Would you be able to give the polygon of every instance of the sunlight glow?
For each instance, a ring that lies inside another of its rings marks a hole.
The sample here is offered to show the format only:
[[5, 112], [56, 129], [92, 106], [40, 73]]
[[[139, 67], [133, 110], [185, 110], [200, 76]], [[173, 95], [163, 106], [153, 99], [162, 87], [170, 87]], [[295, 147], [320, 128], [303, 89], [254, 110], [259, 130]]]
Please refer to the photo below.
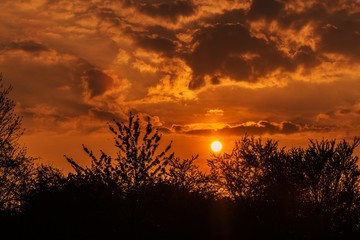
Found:
[[217, 152], [221, 151], [222, 147], [222, 143], [218, 141], [213, 141], [211, 144], [211, 148], [213, 152]]

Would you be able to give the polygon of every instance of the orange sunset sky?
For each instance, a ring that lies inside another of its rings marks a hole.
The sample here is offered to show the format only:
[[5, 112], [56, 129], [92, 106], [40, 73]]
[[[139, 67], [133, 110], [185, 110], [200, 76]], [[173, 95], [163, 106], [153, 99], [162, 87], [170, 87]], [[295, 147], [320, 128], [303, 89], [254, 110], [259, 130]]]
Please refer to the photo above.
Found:
[[110, 153], [114, 151], [113, 136], [107, 128], [107, 123], [113, 119], [126, 120], [129, 110], [142, 117], [150, 116], [154, 124], [161, 129], [163, 136], [161, 148], [170, 141], [174, 141], [172, 150], [181, 158], [187, 158], [200, 153], [198, 163], [203, 165], [210, 156], [210, 144], [214, 139], [223, 142], [224, 150], [230, 152], [236, 139], [240, 139], [245, 133], [279, 140], [280, 145], [293, 146], [306, 145], [309, 139], [333, 138], [350, 140], [355, 136], [360, 136], [360, 0], [354, 0], [192, 0], [75, 0], [0, 0], [0, 71], [3, 75], [5, 85], [11, 84], [13, 88], [10, 97], [17, 102], [16, 112], [23, 117], [22, 127], [26, 128], [20, 142], [27, 147], [28, 154], [64, 170], [69, 168], [63, 155], [67, 155], [85, 163], [88, 159], [80, 146], [84, 144], [96, 152], [101, 149]]

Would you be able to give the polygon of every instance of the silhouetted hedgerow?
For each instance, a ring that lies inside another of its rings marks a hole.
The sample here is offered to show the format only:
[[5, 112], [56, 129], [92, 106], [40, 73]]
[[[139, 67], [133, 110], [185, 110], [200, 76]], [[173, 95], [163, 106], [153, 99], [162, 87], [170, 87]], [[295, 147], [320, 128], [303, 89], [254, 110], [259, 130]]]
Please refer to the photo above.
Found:
[[17, 238], [34, 237], [41, 239], [193, 239], [266, 239], [270, 238], [283, 239], [358, 239], [360, 235], [360, 174], [358, 157], [354, 156], [354, 150], [360, 143], [359, 138], [354, 138], [353, 142], [329, 140], [310, 140], [308, 146], [288, 149], [279, 147], [277, 141], [246, 136], [235, 142], [233, 152], [214, 155], [208, 160], [209, 174], [200, 171], [195, 163], [197, 156], [187, 159], [180, 159], [170, 153], [171, 143], [165, 147], [163, 151], [159, 151], [161, 136], [148, 120], [144, 125], [137, 116], [130, 114], [128, 123], [116, 122], [108, 127], [114, 135], [115, 147], [119, 150], [115, 157], [100, 151], [100, 158], [84, 145], [84, 151], [90, 156], [91, 166], [82, 167], [73, 159], [65, 157], [76, 172], [65, 176], [55, 168], [44, 166], [39, 167], [33, 178], [33, 187], [28, 191], [20, 212], [2, 211], [0, 217], [3, 233]]

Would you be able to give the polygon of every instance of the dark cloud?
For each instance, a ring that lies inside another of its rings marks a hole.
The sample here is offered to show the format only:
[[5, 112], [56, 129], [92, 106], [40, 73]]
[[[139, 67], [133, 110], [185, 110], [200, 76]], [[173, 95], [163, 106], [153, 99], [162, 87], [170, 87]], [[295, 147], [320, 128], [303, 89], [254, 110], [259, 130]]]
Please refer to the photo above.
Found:
[[217, 85], [220, 84], [220, 80], [219, 80], [218, 76], [214, 76], [211, 78], [211, 82], [213, 85]]
[[230, 126], [217, 131], [219, 132], [226, 135], [243, 135], [245, 134], [256, 135], [271, 134], [282, 133], [281, 130], [278, 125], [267, 121], [260, 121], [259, 123], [248, 125], [249, 124]]
[[282, 122], [280, 128], [282, 133], [287, 134], [289, 134], [297, 132], [300, 130], [300, 126], [297, 124], [295, 124], [291, 122]]
[[175, 50], [176, 46], [174, 42], [166, 38], [158, 36], [154, 37], [146, 36], [138, 36], [137, 38], [137, 42], [138, 46], [139, 46], [148, 50], [149, 50], [164, 54], [166, 56], [172, 56]]
[[[357, 59], [360, 58], [360, 23], [358, 20], [358, 26], [354, 28], [350, 28], [343, 25], [346, 24], [334, 25], [328, 24], [323, 27], [319, 31], [321, 38], [320, 44], [319, 45], [319, 49], [324, 52], [338, 53], [347, 56]], [[360, 19], [360, 15], [359, 13], [358, 19]]]
[[125, 120], [120, 116], [118, 115], [113, 112], [101, 109], [95, 108], [91, 108], [90, 110], [89, 108], [89, 113], [94, 117], [97, 119], [98, 119], [110, 122], [111, 121], [115, 119], [116, 120]]
[[313, 67], [321, 63], [321, 59], [320, 58], [317, 54], [310, 46], [306, 45], [302, 45], [297, 48], [294, 54], [294, 61], [295, 61], [297, 65], [302, 65], [308, 68]]
[[165, 134], [169, 134], [172, 133], [170, 129], [163, 127], [162, 127], [158, 129], [159, 131], [160, 132]]
[[93, 74], [95, 67], [84, 60], [62, 54], [52, 50], [48, 51], [36, 52], [36, 61], [33, 57], [34, 52], [8, 54], [6, 65], [0, 63], [0, 68], [6, 70], [6, 75], [9, 80], [16, 90], [16, 101], [21, 103], [21, 111], [25, 116], [30, 118], [39, 116], [52, 118], [59, 122], [64, 121], [70, 118], [87, 115], [89, 110], [92, 106], [84, 100], [82, 94], [85, 90], [81, 83], [86, 84], [86, 90], [94, 94], [103, 91], [98, 85], [104, 85], [104, 79], [98, 80], [103, 83], [96, 84], [95, 80], [96, 76], [100, 78], [101, 73]]
[[311, 23], [316, 25], [323, 21], [323, 20], [328, 18], [328, 10], [324, 4], [320, 2], [315, 2], [303, 10], [301, 11], [283, 11], [281, 15], [276, 19], [279, 24], [282, 28], [290, 29], [299, 30], [308, 24]]
[[204, 75], [210, 75], [219, 74], [223, 76], [228, 76], [238, 81], [250, 81], [255, 82], [258, 78], [267, 74], [279, 68], [287, 70], [293, 70], [294, 68], [292, 61], [286, 54], [278, 50], [274, 42], [252, 36], [247, 28], [240, 24], [218, 24], [214, 26], [201, 29], [194, 37], [193, 44], [196, 46], [193, 52], [187, 57], [187, 61], [193, 72], [193, 78], [188, 88], [193, 89], [201, 87], [204, 83]]
[[183, 131], [183, 127], [180, 125], [173, 125], [171, 128], [172, 131], [177, 132], [182, 132]]
[[318, 22], [317, 28], [315, 30], [315, 34], [319, 36], [320, 41], [318, 45], [318, 51], [328, 53], [337, 53], [356, 59], [358, 59], [360, 55], [360, 20], [360, 12], [351, 13], [347, 10], [341, 9], [336, 10], [327, 11], [320, 20], [318, 16], [314, 16]]
[[174, 41], [178, 40], [177, 39], [177, 35], [176, 37], [177, 32], [172, 29], [169, 29], [165, 27], [158, 25], [151, 25], [146, 28], [146, 31], [147, 35], [153, 35], [160, 36], [167, 39]]
[[261, 121], [257, 123], [257, 125], [260, 129], [263, 128], [265, 132], [267, 132], [271, 134], [273, 134], [277, 132], [281, 131], [281, 130], [278, 125], [276, 125], [273, 123], [266, 121]]
[[85, 82], [86, 86], [91, 98], [97, 96], [101, 95], [107, 91], [105, 90], [107, 90], [112, 87], [113, 83], [113, 79], [109, 76], [101, 71], [97, 69], [93, 68], [94, 69], [89, 69], [84, 72], [83, 79]]
[[247, 20], [247, 12], [243, 9], [234, 9], [230, 10], [225, 10], [223, 13], [205, 17], [202, 21], [212, 24], [226, 24], [230, 23], [231, 24], [238, 23], [245, 24]]
[[[256, 82], [259, 78], [278, 70], [291, 73], [299, 66], [303, 66], [306, 73], [323, 62], [332, 60], [326, 58], [326, 53], [337, 53], [357, 60], [360, 55], [360, 29], [360, 12], [350, 13], [350, 7], [352, 6], [349, 2], [339, 1], [335, 5], [331, 1], [307, 3], [301, 11], [295, 11], [290, 8], [291, 3], [277, 0], [253, 0], [248, 13], [243, 9], [237, 9], [225, 11], [221, 14], [217, 14], [203, 19], [210, 27], [199, 26], [197, 31], [193, 38], [192, 52], [186, 56], [186, 61], [193, 71], [193, 77], [189, 85], [189, 89], [196, 89], [205, 85], [204, 77], [209, 75], [212, 83], [218, 84], [221, 77], [228, 77], [233, 80], [237, 81]], [[290, 30], [301, 31], [310, 24], [313, 27], [310, 34], [317, 38], [314, 46], [292, 42], [288, 43], [289, 53], [282, 49], [282, 37], [278, 34], [283, 30]], [[255, 30], [261, 34], [255, 35], [251, 22], [258, 19], [263, 19], [267, 21], [277, 21], [280, 27], [279, 31], [270, 30], [263, 26]]]
[[212, 134], [216, 131], [213, 129], [196, 129], [194, 130], [190, 130], [182, 133], [186, 134], [191, 135], [207, 136]]
[[192, 0], [175, 0], [171, 1], [163, 0], [123, 0], [125, 6], [134, 6], [141, 12], [149, 16], [154, 17], [158, 17], [167, 19], [172, 21], [176, 21], [179, 16], [190, 16], [196, 11], [196, 7]]
[[224, 61], [222, 67], [222, 73], [227, 76], [231, 77], [233, 79], [243, 80], [245, 81], [250, 80], [252, 76], [254, 73], [252, 68], [251, 63], [243, 58], [236, 56], [229, 56], [224, 59]]
[[263, 18], [270, 20], [277, 18], [283, 10], [285, 6], [285, 5], [282, 1], [276, 0], [253, 0], [251, 6], [249, 13], [249, 17], [254, 19]]
[[360, 7], [360, 2], [357, 0], [322, 0], [321, 3], [325, 5], [328, 9], [332, 10], [345, 9], [351, 9], [349, 10], [355, 9], [358, 7]]
[[240, 135], [240, 136], [245, 134], [256, 135], [261, 135], [266, 133], [267, 131], [267, 129], [263, 126], [259, 126], [255, 125], [251, 126], [239, 125], [240, 126], [227, 127], [217, 131], [219, 133], [221, 133], [227, 135]]
[[125, 21], [124, 20], [124, 19], [116, 13], [113, 9], [109, 8], [99, 8], [95, 9], [99, 18], [105, 21], [107, 21], [113, 23], [114, 25], [118, 25]]
[[7, 44], [3, 44], [3, 48], [7, 50], [22, 50], [27, 52], [36, 53], [45, 51], [49, 51], [48, 47], [45, 46], [45, 45], [29, 40], [26, 40], [22, 41], [17, 41], [11, 42]]
[[[211, 129], [207, 128], [201, 129], [192, 129], [188, 126], [177, 125], [173, 125], [171, 128], [167, 128], [166, 133], [175, 133], [191, 135], [211, 135], [215, 133], [217, 134], [231, 136], [240, 136], [246, 134], [255, 135], [272, 134], [290, 134], [299, 132], [304, 131], [315, 130], [315, 127], [311, 128], [307, 127], [307, 128], [299, 124], [294, 123], [289, 121], [285, 121], [280, 123], [276, 123], [262, 120], [256, 123], [232, 125], [228, 125], [220, 129]], [[319, 130], [323, 131], [325, 128], [318, 127], [317, 131]]]
[[303, 10], [304, 11], [298, 12], [285, 11], [276, 19], [282, 28], [300, 30], [308, 24], [311, 23], [314, 27], [314, 35], [319, 39], [319, 43], [317, 45], [317, 55], [325, 53], [337, 53], [357, 59], [360, 55], [360, 29], [360, 12], [352, 12], [352, 6], [349, 2], [343, 1], [324, 1], [322, 2], [316, 2]]

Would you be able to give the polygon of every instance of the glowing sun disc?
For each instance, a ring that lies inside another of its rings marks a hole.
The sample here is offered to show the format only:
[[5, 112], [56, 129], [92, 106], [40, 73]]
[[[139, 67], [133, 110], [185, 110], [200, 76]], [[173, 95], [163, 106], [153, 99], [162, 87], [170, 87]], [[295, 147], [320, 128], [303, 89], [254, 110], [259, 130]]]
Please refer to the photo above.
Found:
[[211, 148], [213, 152], [217, 152], [221, 151], [222, 147], [222, 143], [218, 141], [215, 141], [211, 143]]

